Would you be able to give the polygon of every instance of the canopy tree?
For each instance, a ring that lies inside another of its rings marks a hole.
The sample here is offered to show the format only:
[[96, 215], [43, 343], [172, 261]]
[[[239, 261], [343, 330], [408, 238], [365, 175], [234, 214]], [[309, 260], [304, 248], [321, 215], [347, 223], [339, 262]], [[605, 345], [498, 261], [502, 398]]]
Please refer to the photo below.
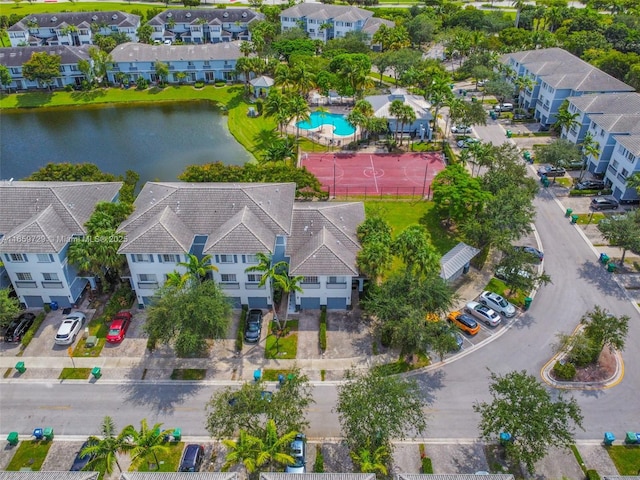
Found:
[[596, 305], [593, 310], [589, 311], [582, 317], [581, 322], [584, 326], [585, 335], [592, 340], [598, 346], [600, 351], [607, 347], [618, 350], [624, 350], [630, 317], [626, 315], [616, 317], [601, 307]]
[[635, 253], [640, 253], [640, 214], [638, 210], [634, 210], [620, 215], [615, 215], [606, 217], [598, 223], [598, 227], [604, 238], [612, 245], [622, 249], [622, 255], [620, 261], [620, 265], [624, 265], [624, 260], [628, 249]]
[[44, 52], [34, 52], [29, 60], [22, 65], [22, 73], [25, 79], [32, 81], [37, 81], [40, 86], [50, 88], [56, 78], [60, 77], [60, 72], [61, 56]]
[[20, 312], [20, 303], [18, 297], [10, 297], [10, 292], [8, 288], [3, 288], [5, 289], [0, 289], [0, 327], [4, 327], [8, 325], [14, 317], [16, 317]]
[[534, 472], [535, 463], [545, 457], [549, 447], [558, 447], [569, 448], [575, 441], [573, 437], [574, 425], [581, 428], [583, 419], [579, 405], [574, 398], [566, 400], [560, 390], [556, 395], [557, 399], [553, 400], [549, 391], [532, 375], [523, 370], [509, 372], [504, 376], [491, 372], [489, 390], [493, 401], [475, 403], [472, 409], [481, 416], [479, 427], [482, 440], [496, 444], [502, 431], [511, 434], [512, 441], [506, 443], [505, 448], [507, 455], [517, 461], [523, 463], [530, 474]]

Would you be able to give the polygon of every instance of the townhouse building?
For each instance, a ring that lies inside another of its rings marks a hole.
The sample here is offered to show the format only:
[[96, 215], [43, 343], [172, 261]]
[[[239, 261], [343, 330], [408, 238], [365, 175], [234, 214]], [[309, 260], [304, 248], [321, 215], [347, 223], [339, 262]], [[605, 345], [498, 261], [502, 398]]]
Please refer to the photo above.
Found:
[[151, 39], [159, 43], [179, 41], [189, 44], [213, 43], [250, 40], [249, 24], [264, 19], [264, 15], [251, 9], [241, 8], [229, 8], [227, 9], [172, 9], [163, 11], [151, 19], [148, 23], [153, 29]]
[[55, 301], [63, 309], [76, 303], [90, 280], [68, 262], [67, 251], [74, 239], [87, 235], [85, 225], [98, 202], [112, 202], [117, 200], [122, 183], [118, 182], [37, 182], [8, 180], [0, 183], [0, 252], [6, 273], [21, 303], [28, 308], [38, 308]]
[[246, 268], [257, 265], [256, 253], [270, 254], [274, 262], [288, 261], [290, 275], [304, 276], [300, 285], [305, 293], [291, 293], [291, 304], [301, 308], [319, 308], [322, 304], [332, 308], [346, 308], [351, 305], [352, 281], [359, 278], [355, 260], [359, 247], [356, 235], [357, 226], [364, 220], [363, 203], [296, 203], [294, 183], [254, 183], [248, 184], [214, 183], [148, 182], [135, 201], [135, 211], [118, 229], [127, 236], [119, 251], [126, 256], [129, 269], [128, 277], [141, 305], [149, 305], [155, 292], [164, 284], [169, 273], [176, 271], [184, 273], [186, 269], [177, 263], [185, 261], [188, 253], [202, 258], [208, 254], [217, 270], [209, 273], [210, 277], [219, 284], [235, 308], [245, 304], [257, 308], [265, 308], [273, 304], [270, 283], [260, 286], [262, 274], [258, 272], [246, 272]]
[[26, 79], [23, 75], [23, 64], [31, 59], [32, 53], [45, 52], [50, 55], [56, 55], [60, 57], [60, 75], [53, 79], [52, 86], [56, 88], [63, 88], [68, 85], [77, 86], [79, 87], [85, 79], [84, 74], [78, 69], [78, 61], [85, 60], [91, 61], [88, 50], [90, 46], [45, 46], [43, 47], [16, 47], [0, 48], [0, 65], [4, 65], [9, 70], [12, 80], [9, 85], [3, 85], [3, 87], [12, 90], [22, 90], [44, 87], [36, 81]]
[[116, 33], [123, 33], [133, 42], [138, 42], [137, 31], [141, 24], [140, 16], [119, 11], [107, 11], [103, 12], [78, 12], [30, 14], [7, 29], [11, 46], [55, 46], [60, 45], [77, 46], [94, 44], [95, 34], [108, 35]]
[[317, 3], [300, 3], [284, 10], [280, 14], [281, 32], [297, 28], [304, 30], [312, 40], [320, 40], [325, 42], [331, 39], [344, 37], [348, 32], [365, 32], [370, 40], [382, 24], [392, 28], [395, 24], [391, 21], [372, 17], [374, 13], [357, 7], [332, 5]]
[[526, 109], [534, 109], [534, 116], [540, 123], [547, 125], [555, 123], [558, 109], [566, 98], [592, 94], [601, 94], [633, 92], [634, 88], [622, 82], [564, 50], [559, 48], [544, 49], [516, 52], [503, 55], [500, 60], [511, 69], [517, 77], [530, 77], [534, 86], [519, 92], [519, 105]]
[[[605, 180], [610, 183], [614, 196], [623, 203], [637, 202], [640, 198], [637, 191], [633, 188], [627, 187], [626, 183], [629, 176], [635, 173], [640, 173], [640, 132], [628, 135], [614, 135], [615, 142], [605, 176]], [[640, 122], [640, 115], [637, 121]]]
[[165, 63], [169, 69], [169, 77], [167, 81], [171, 83], [185, 82], [190, 83], [198, 81], [211, 82], [218, 80], [226, 81], [235, 79], [235, 68], [237, 60], [242, 54], [239, 49], [240, 41], [213, 44], [171, 45], [150, 45], [139, 43], [126, 43], [118, 46], [110, 53], [113, 59], [112, 68], [108, 71], [107, 76], [110, 82], [121, 83], [123, 77], [135, 82], [140, 77], [152, 82], [159, 82], [159, 77], [155, 69], [156, 62]]

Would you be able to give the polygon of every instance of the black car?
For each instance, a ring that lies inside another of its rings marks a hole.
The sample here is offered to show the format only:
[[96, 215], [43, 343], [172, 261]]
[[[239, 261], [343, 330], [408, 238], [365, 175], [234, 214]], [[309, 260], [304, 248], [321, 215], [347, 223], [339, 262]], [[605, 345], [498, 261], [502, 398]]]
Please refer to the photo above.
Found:
[[578, 190], [602, 190], [606, 187], [604, 181], [600, 180], [587, 180], [578, 183], [575, 188]]
[[527, 246], [515, 246], [514, 249], [523, 251], [539, 262], [543, 262], [542, 261], [544, 257], [544, 253], [541, 251], [533, 247]]
[[27, 331], [33, 324], [35, 319], [35, 314], [27, 312], [22, 314], [17, 318], [13, 320], [9, 325], [5, 333], [5, 342], [19, 342]]
[[562, 167], [544, 166], [538, 170], [538, 176], [555, 177], [563, 177], [566, 173], [566, 169]]
[[197, 444], [188, 444], [185, 448], [179, 465], [178, 472], [197, 472], [200, 470], [204, 457], [204, 446]]
[[82, 451], [88, 446], [90, 445], [89, 441], [85, 441], [82, 445], [77, 454], [69, 471], [79, 471], [83, 470], [86, 466], [95, 456], [94, 454], [90, 454], [82, 455]]
[[592, 200], [591, 205], [591, 209], [596, 210], [613, 210], [618, 208], [619, 204], [615, 199], [606, 197], [597, 197]]
[[251, 309], [248, 313], [245, 325], [244, 336], [245, 342], [250, 343], [256, 343], [260, 340], [261, 332], [263, 313], [260, 309]]

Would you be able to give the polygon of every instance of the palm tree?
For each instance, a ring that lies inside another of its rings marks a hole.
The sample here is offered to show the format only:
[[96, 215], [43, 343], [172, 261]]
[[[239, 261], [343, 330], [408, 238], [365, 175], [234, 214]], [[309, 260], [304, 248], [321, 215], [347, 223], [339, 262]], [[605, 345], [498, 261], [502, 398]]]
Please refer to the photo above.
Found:
[[193, 285], [204, 282], [209, 272], [213, 271], [217, 272], [219, 270], [215, 265], [211, 264], [212, 255], [206, 255], [199, 259], [195, 254], [186, 253], [187, 262], [178, 262], [177, 266], [185, 267], [187, 270], [186, 275], [188, 276], [189, 282]]
[[[404, 125], [411, 125], [416, 119], [416, 115], [414, 109], [409, 105], [403, 105], [402, 111], [401, 111], [399, 119], [401, 123], [401, 129], [404, 133]], [[400, 145], [402, 145], [403, 137], [405, 135], [402, 135], [400, 141]]]
[[140, 430], [136, 430], [132, 425], [127, 426], [123, 431], [130, 438], [133, 445], [130, 451], [133, 465], [138, 466], [146, 458], [150, 455], [153, 455], [157, 469], [159, 469], [159, 463], [157, 454], [167, 454], [170, 450], [165, 444], [165, 439], [171, 432], [171, 430], [161, 430], [162, 423], [157, 423], [150, 429], [146, 419], [142, 419], [140, 423]]
[[[347, 115], [346, 119], [351, 125], [355, 126], [359, 126], [361, 129], [361, 134], [364, 125], [365, 125], [367, 120], [365, 116], [359, 111], [354, 109]], [[355, 134], [354, 139], [355, 141]]]
[[113, 464], [115, 463], [120, 473], [122, 473], [122, 469], [117, 458], [118, 453], [130, 450], [132, 447], [128, 439], [128, 434], [124, 429], [120, 434], [116, 435], [116, 431], [115, 424], [110, 416], [105, 416], [101, 426], [101, 437], [91, 436], [88, 440], [88, 446], [81, 451], [81, 456], [90, 455], [93, 457], [87, 465], [92, 468], [98, 465], [103, 464], [105, 468], [105, 472], [110, 475], [113, 471]]
[[250, 42], [246, 41], [242, 41], [240, 44], [239, 49], [242, 54], [246, 57], [248, 57], [254, 50], [253, 46]]
[[[296, 276], [292, 277], [287, 274], [289, 273], [284, 273], [282, 274], [276, 275], [275, 280], [277, 284], [281, 289], [284, 294], [286, 294], [285, 309], [285, 315], [284, 322], [280, 325], [281, 329], [285, 329], [288, 315], [289, 293], [294, 292], [304, 293], [303, 289], [299, 285], [305, 277], [301, 276]], [[288, 263], [287, 265], [287, 271], [288, 269]]]
[[315, 85], [315, 76], [304, 64], [300, 64], [291, 69], [292, 81], [293, 85], [297, 90], [300, 95], [306, 96], [309, 92]]
[[518, 97], [518, 103], [520, 100], [520, 92], [523, 90], [530, 90], [536, 85], [535, 81], [531, 77], [522, 75], [524, 76], [519, 76], [515, 79], [516, 93]]
[[274, 281], [276, 277], [282, 274], [288, 267], [287, 262], [283, 261], [274, 263], [271, 254], [265, 254], [259, 251], [256, 255], [258, 263], [245, 269], [245, 273], [258, 272], [263, 273], [258, 286], [263, 287], [269, 282], [269, 288], [272, 301], [272, 305], [274, 308], [274, 319], [278, 320], [275, 313], [274, 288]]
[[521, 11], [524, 6], [526, 6], [526, 1], [524, 0], [513, 0], [512, 3], [512, 7], [513, 5], [516, 9], [515, 29], [516, 28], [518, 28], [519, 24], [520, 17]]
[[287, 88], [293, 86], [292, 76], [290, 68], [285, 64], [281, 63], [275, 68], [274, 75], [274, 80], [275, 84], [282, 87], [282, 93], [286, 92]]
[[582, 144], [582, 152], [585, 158], [584, 159], [580, 174], [578, 180], [578, 182], [582, 181], [587, 165], [589, 157], [594, 157], [592, 158], [597, 159], [600, 153], [600, 144], [595, 140], [590, 132], [587, 132], [584, 137]]
[[189, 280], [189, 275], [185, 273], [183, 274], [176, 270], [167, 274], [166, 275], [166, 279], [164, 285], [170, 287], [174, 287], [180, 290], [184, 289]]
[[299, 123], [302, 121], [308, 121], [310, 117], [309, 116], [309, 107], [306, 101], [303, 97], [297, 95], [291, 97], [287, 103], [288, 111], [291, 116], [291, 118], [295, 119], [296, 127], [296, 142], [300, 141], [299, 140]]
[[370, 442], [367, 442], [367, 445], [349, 453], [354, 463], [359, 469], [361, 473], [378, 473], [386, 477], [388, 470], [386, 465], [389, 458], [389, 450], [385, 445], [377, 447], [373, 452]]
[[635, 189], [638, 194], [640, 194], [640, 173], [634, 173], [634, 174], [627, 178], [626, 186], [630, 188], [631, 188]]
[[284, 112], [286, 111], [287, 100], [281, 92], [272, 88], [269, 92], [264, 103], [264, 111], [266, 116], [271, 116], [275, 117], [278, 124], [278, 128], [281, 134], [284, 126], [286, 124]]
[[228, 471], [229, 468], [239, 463], [242, 463], [251, 477], [258, 470], [257, 459], [257, 455], [259, 438], [252, 436], [245, 430], [240, 430], [238, 440], [234, 440], [226, 439], [222, 440], [222, 444], [226, 447], [227, 451], [225, 462], [222, 467], [222, 471]]
[[566, 99], [558, 109], [558, 111], [556, 114], [556, 119], [555, 126], [559, 127], [561, 131], [565, 132], [562, 136], [562, 138], [566, 138], [566, 133], [570, 131], [572, 128], [576, 127], [580, 124], [577, 120], [579, 113], [572, 114], [568, 109], [569, 103]]
[[402, 115], [404, 108], [404, 104], [402, 100], [395, 99], [397, 100], [393, 100], [389, 108], [389, 114], [395, 118], [395, 126], [394, 137], [397, 142], [399, 124], [400, 126], [400, 116]]

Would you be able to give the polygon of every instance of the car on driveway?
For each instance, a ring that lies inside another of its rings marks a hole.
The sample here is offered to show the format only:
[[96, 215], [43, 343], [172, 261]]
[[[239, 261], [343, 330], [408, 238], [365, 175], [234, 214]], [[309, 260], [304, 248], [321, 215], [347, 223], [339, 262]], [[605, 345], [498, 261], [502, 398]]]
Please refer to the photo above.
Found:
[[85, 441], [82, 445], [77, 453], [72, 465], [69, 471], [79, 471], [83, 470], [86, 466], [95, 456], [95, 454], [90, 454], [82, 455], [83, 450], [90, 445], [89, 441]]
[[121, 311], [115, 315], [110, 324], [108, 332], [106, 336], [106, 341], [110, 343], [117, 343], [123, 340], [130, 325], [132, 317], [131, 313], [127, 311]]
[[204, 458], [204, 446], [197, 444], [187, 444], [184, 450], [179, 465], [178, 472], [199, 472]]
[[452, 133], [457, 134], [468, 134], [472, 132], [472, 128], [470, 126], [460, 125], [456, 125], [458, 126], [453, 126], [451, 129]]
[[566, 173], [566, 169], [562, 167], [547, 166], [539, 167], [538, 174], [539, 176], [554, 177], [563, 177]]
[[544, 253], [541, 251], [533, 247], [527, 246], [515, 246], [514, 249], [523, 251], [536, 259], [537, 261], [542, 262], [542, 261], [544, 257]]
[[256, 343], [260, 340], [263, 315], [262, 310], [258, 309], [251, 309], [248, 313], [245, 325], [244, 334], [244, 339], [246, 343]]
[[584, 163], [586, 163], [582, 160], [575, 160], [571, 161], [561, 161], [560, 164], [565, 168], [568, 170], [580, 170], [584, 167]]
[[472, 301], [467, 303], [465, 310], [468, 313], [481, 321], [488, 326], [495, 327], [500, 324], [501, 320], [501, 316], [493, 310], [486, 306], [474, 301]]
[[5, 342], [20, 342], [20, 341], [24, 335], [33, 324], [35, 319], [35, 314], [29, 312], [25, 312], [18, 316], [18, 317], [11, 321], [5, 332]]
[[603, 190], [606, 186], [604, 181], [600, 180], [585, 180], [576, 184], [575, 188], [578, 190]]
[[447, 318], [449, 322], [450, 322], [464, 332], [468, 333], [470, 335], [475, 335], [479, 332], [480, 328], [479, 324], [469, 315], [464, 313], [460, 311], [454, 311], [449, 314]]
[[501, 105], [495, 105], [493, 109], [497, 112], [509, 112], [514, 110], [514, 105], [511, 103], [506, 102]]
[[73, 312], [65, 317], [57, 332], [55, 339], [55, 343], [59, 345], [69, 345], [73, 344], [78, 334], [86, 322], [86, 317], [84, 313], [80, 312]]
[[285, 471], [287, 473], [306, 473], [306, 438], [304, 434], [298, 432], [290, 445], [290, 456], [294, 458], [294, 463], [286, 466]]
[[590, 208], [594, 210], [613, 210], [617, 209], [619, 205], [617, 201], [613, 198], [609, 197], [597, 197], [593, 198], [591, 203]]
[[468, 137], [457, 141], [456, 145], [460, 148], [469, 148], [470, 145], [480, 142], [480, 140], [476, 138], [470, 137]]
[[491, 308], [500, 314], [506, 317], [512, 317], [516, 314], [516, 310], [514, 306], [509, 302], [501, 296], [496, 293], [488, 291], [483, 291], [479, 297], [479, 302], [486, 306]]

